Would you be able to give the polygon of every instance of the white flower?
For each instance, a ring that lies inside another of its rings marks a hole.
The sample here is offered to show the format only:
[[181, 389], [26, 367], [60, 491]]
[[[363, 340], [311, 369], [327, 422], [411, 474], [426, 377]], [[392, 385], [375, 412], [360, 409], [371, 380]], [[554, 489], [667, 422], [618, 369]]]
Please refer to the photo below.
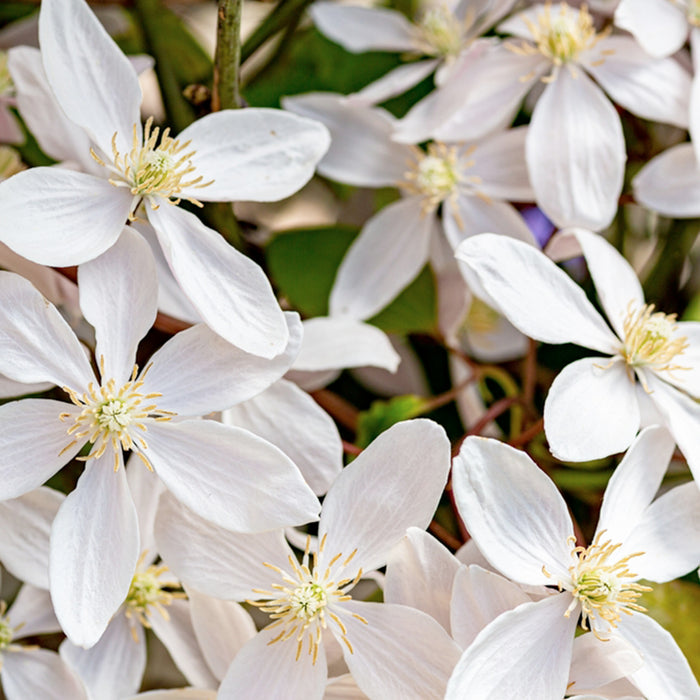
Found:
[[[225, 243], [221, 237], [176, 204], [182, 199], [192, 202], [246, 200], [268, 201], [283, 198], [300, 188], [312, 175], [315, 163], [328, 146], [328, 134], [321, 125], [273, 110], [232, 110], [213, 113], [192, 124], [175, 139], [148, 121], [142, 129], [139, 114], [141, 95], [136, 72], [82, 0], [47, 0], [41, 6], [40, 33], [43, 66], [49, 84], [62, 111], [85, 132], [92, 146], [91, 154], [96, 166], [88, 174], [52, 168], [35, 168], [11, 178], [0, 187], [0, 202], [4, 213], [0, 227], [0, 239], [20, 254], [39, 263], [69, 266], [90, 260], [114, 244], [126, 220], [137, 217], [140, 203], [156, 231], [166, 259], [183, 289], [203, 319], [218, 333], [244, 350], [269, 358], [282, 352], [288, 340], [287, 326], [265, 275], [257, 265]], [[80, 27], [82, 41], [73, 41], [75, 27]], [[89, 153], [75, 158], [82, 163]]]
[[[583, 358], [567, 366], [553, 382], [544, 405], [545, 431], [553, 454], [563, 460], [584, 461], [626, 450], [641, 425], [643, 407], [650, 402], [672, 433], [695, 473], [700, 474], [700, 452], [696, 437], [700, 421], [700, 408], [690, 397], [700, 397], [700, 323], [676, 322], [675, 316], [662, 313], [645, 303], [641, 285], [628, 262], [599, 235], [577, 229], [568, 234], [574, 236], [583, 252], [599, 298], [614, 332], [585, 296], [584, 292], [543, 253], [512, 239], [488, 234], [470, 239], [461, 246], [456, 256], [472, 271], [483, 291], [514, 325], [531, 338], [552, 344], [572, 342], [608, 356]], [[561, 232], [556, 240], [564, 244], [568, 236]]]
[[[0, 273], [3, 300], [0, 334], [0, 369], [12, 379], [52, 382], [66, 390], [73, 404], [51, 400], [21, 400], [1, 406], [0, 499], [13, 498], [40, 485], [91, 442], [86, 469], [57, 514], [52, 530], [51, 589], [57, 614], [67, 634], [76, 644], [88, 646], [98, 639], [114, 611], [125, 599], [139, 554], [137, 517], [124, 474], [122, 449], [136, 452], [147, 469], [154, 472], [176, 496], [202, 515], [224, 526], [248, 532], [307, 522], [317, 516], [319, 504], [291, 461], [274, 446], [244, 430], [197, 418], [212, 411], [222, 410], [263, 390], [287, 371], [299, 343], [300, 323], [291, 315], [292, 341], [285, 354], [270, 361], [239, 351], [201, 323], [175, 336], [160, 349], [141, 373], [134, 365], [137, 344], [151, 326], [156, 314], [156, 283], [154, 267], [147, 243], [128, 227], [116, 243], [100, 257], [79, 267], [80, 300], [84, 315], [95, 328], [99, 379], [95, 376], [82, 347], [60, 315], [27, 281], [12, 273]], [[267, 494], [263, 502], [257, 497], [261, 489]]]
[[450, 683], [467, 690], [473, 700], [512, 696], [508, 688], [519, 687], [519, 698], [535, 700], [561, 700], [567, 687], [576, 623], [581, 616], [581, 626], [602, 640], [620, 636], [642, 654], [645, 664], [628, 676], [649, 700], [687, 700], [700, 697], [700, 689], [685, 659], [670, 635], [644, 612], [642, 594], [649, 588], [637, 582], [642, 578], [657, 582], [670, 581], [694, 568], [700, 556], [700, 494], [694, 482], [681, 485], [653, 501], [675, 445], [663, 427], [645, 428], [618, 466], [606, 489], [597, 530], [588, 548], [577, 544], [567, 507], [552, 481], [523, 453], [492, 439], [467, 437], [453, 467], [453, 488], [460, 514], [482, 553], [499, 571], [518, 583], [556, 587], [560, 592], [535, 602], [525, 603], [499, 617], [478, 635], [461, 659]]

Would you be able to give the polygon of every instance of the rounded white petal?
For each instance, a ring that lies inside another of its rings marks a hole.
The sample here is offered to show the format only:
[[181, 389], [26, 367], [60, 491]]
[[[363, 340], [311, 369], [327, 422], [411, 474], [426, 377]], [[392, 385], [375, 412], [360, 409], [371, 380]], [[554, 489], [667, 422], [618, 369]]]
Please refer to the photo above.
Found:
[[42, 700], [88, 700], [84, 686], [56, 652], [37, 648], [32, 649], [19, 649], [3, 654], [2, 685], [7, 700], [26, 700], [30, 698], [42, 698]]
[[[135, 126], [140, 139], [141, 128], [139, 110], [142, 95], [137, 76], [129, 61], [113, 41], [85, 2], [78, 0], [49, 0], [42, 3], [39, 21], [39, 35], [46, 76], [59, 104], [68, 117], [84, 129], [105, 154], [112, 154], [112, 137], [116, 133], [116, 145], [123, 154], [131, 148], [132, 130]], [[74, 39], [80, 35], [80, 42]]]
[[331, 135], [331, 146], [318, 165], [319, 173], [339, 182], [364, 187], [375, 187], [394, 186], [404, 178], [413, 153], [411, 147], [391, 141], [395, 119], [383, 109], [374, 109], [349, 102], [345, 96], [332, 93], [310, 93], [283, 99], [283, 106], [292, 112], [321, 121], [329, 130]]
[[640, 409], [635, 393], [634, 380], [629, 377], [623, 362], [605, 358], [583, 358], [565, 367], [556, 378], [550, 388], [544, 407], [544, 425], [551, 452], [559, 459], [566, 461], [587, 461], [604, 457], [624, 450], [630, 445], [640, 426]]
[[157, 551], [154, 540], [154, 523], [160, 496], [165, 491], [165, 487], [156, 474], [144, 468], [143, 463], [137, 454], [132, 452], [127, 462], [126, 468], [127, 480], [137, 513], [139, 525], [140, 547], [141, 552], [148, 552], [142, 563], [148, 564], [156, 559]]
[[20, 589], [6, 616], [12, 627], [19, 627], [15, 639], [20, 639], [37, 635], [61, 632], [61, 627], [55, 615], [48, 588], [38, 588], [26, 582]]
[[276, 201], [289, 196], [300, 189], [313, 175], [316, 165], [328, 148], [330, 141], [329, 133], [323, 125], [315, 121], [275, 109], [250, 108], [237, 110], [224, 110], [212, 113], [196, 121], [180, 134], [179, 139], [183, 141], [191, 140], [191, 147], [195, 152], [190, 161], [195, 170], [194, 176], [202, 176], [204, 182], [214, 181], [204, 187], [193, 186], [182, 190], [182, 195], [202, 201]]
[[583, 290], [549, 259], [534, 247], [508, 237], [489, 234], [470, 238], [461, 244], [455, 256], [477, 276], [479, 282], [494, 303], [516, 328], [534, 339], [553, 344], [571, 342], [606, 353], [614, 353], [619, 343], [603, 319], [588, 300]]
[[309, 395], [291, 382], [280, 380], [258, 396], [223, 412], [222, 423], [243, 428], [263, 438], [279, 448], [297, 465], [307, 483], [317, 495], [324, 494], [343, 467], [343, 452], [341, 439], [334, 421]]
[[128, 381], [134, 365], [137, 345], [151, 327], [156, 317], [158, 288], [155, 264], [147, 242], [129, 227], [125, 227], [116, 244], [97, 258], [80, 266], [78, 270], [81, 309], [85, 318], [95, 329], [96, 343], [95, 354], [102, 373], [102, 382], [115, 378], [118, 387]]
[[44, 589], [48, 589], [49, 539], [52, 522], [64, 498], [63, 494], [50, 488], [42, 487], [11, 500], [0, 501], [0, 529], [3, 533], [0, 543], [0, 560], [5, 568], [20, 580], [27, 582]]
[[690, 33], [690, 38], [691, 54], [693, 63], [694, 75], [691, 86], [690, 97], [690, 106], [689, 125], [690, 139], [694, 146], [696, 158], [700, 157], [700, 80], [696, 79], [700, 71], [700, 28], [694, 26]]
[[615, 12], [615, 25], [630, 32], [637, 40], [645, 51], [652, 56], [659, 57], [670, 56], [683, 47], [688, 33], [688, 22], [682, 6], [671, 3], [666, 0], [621, 0]]
[[449, 442], [442, 426], [427, 419], [417, 419], [396, 424], [381, 434], [347, 467], [339, 475], [325, 498], [319, 530], [319, 537], [327, 536], [324, 551], [320, 554], [318, 566], [322, 567], [340, 552], [346, 557], [358, 549], [350, 566], [354, 572], [361, 568], [366, 572], [383, 566], [391, 549], [403, 536], [408, 526], [426, 528], [435, 511], [447, 478], [450, 464]]
[[573, 535], [573, 526], [565, 503], [554, 484], [525, 453], [491, 438], [467, 437], [453, 463], [452, 478], [454, 496], [462, 519], [481, 552], [493, 566], [514, 581], [535, 585], [553, 585], [569, 577], [570, 549], [567, 539]]
[[109, 448], [102, 457], [89, 461], [74, 491], [69, 494], [59, 510], [52, 527], [49, 571], [52, 597], [57, 616], [65, 633], [74, 644], [86, 647], [94, 645], [103, 634], [111, 618], [127, 595], [139, 554], [138, 521], [122, 465], [115, 473], [113, 453]]
[[[147, 437], [149, 447], [145, 454], [169, 490], [185, 505], [200, 515], [225, 528], [241, 532], [258, 532], [274, 528], [303, 524], [318, 518], [320, 504], [292, 461], [275, 446], [245, 430], [206, 420], [188, 420], [183, 422], [151, 424]], [[266, 494], [264, 500], [259, 497], [260, 493]]]
[[568, 70], [560, 69], [552, 83], [547, 85], [534, 110], [526, 142], [526, 153], [532, 185], [537, 196], [538, 204], [551, 220], [561, 227], [578, 226], [599, 230], [610, 224], [618, 208], [618, 197], [622, 189], [626, 151], [620, 119], [613, 106], [600, 89], [580, 70], [574, 78]]
[[448, 678], [459, 657], [460, 650], [440, 624], [423, 612], [401, 605], [347, 601], [337, 606], [335, 611], [342, 619], [347, 629], [347, 637], [352, 647], [352, 652], [343, 644], [343, 654], [348, 667], [361, 690], [370, 697], [385, 700], [402, 700], [412, 697], [428, 700], [439, 700], [443, 698]]
[[269, 358], [275, 357], [283, 352], [288, 340], [286, 323], [269, 281], [260, 266], [227, 243], [221, 235], [201, 223], [195, 215], [171, 205], [161, 199], [158, 209], [147, 208], [149, 220], [155, 229], [167, 261], [187, 297], [205, 322], [227, 341], [247, 352]]
[[402, 199], [387, 206], [369, 220], [351, 246], [340, 264], [330, 296], [329, 303], [331, 316], [348, 316], [355, 319], [363, 320], [372, 316], [390, 303], [416, 277], [428, 260], [430, 239], [437, 224], [435, 215], [422, 212], [422, 198], [415, 196]]
[[368, 51], [377, 51], [416, 52], [418, 45], [417, 29], [399, 11], [382, 8], [339, 5], [333, 2], [316, 2], [311, 8], [311, 15], [318, 29], [329, 38], [351, 52], [360, 53]]

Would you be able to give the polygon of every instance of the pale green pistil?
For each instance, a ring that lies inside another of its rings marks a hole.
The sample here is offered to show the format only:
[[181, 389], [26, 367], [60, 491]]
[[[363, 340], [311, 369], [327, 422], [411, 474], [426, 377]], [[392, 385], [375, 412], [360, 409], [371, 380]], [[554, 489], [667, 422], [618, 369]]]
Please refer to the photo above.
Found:
[[319, 585], [313, 582], [309, 582], [296, 589], [290, 597], [291, 606], [298, 618], [302, 618], [307, 620], [311, 620], [318, 616], [327, 604], [327, 598], [326, 591]]
[[447, 7], [439, 6], [427, 10], [422, 17], [419, 25], [422, 31], [423, 39], [437, 56], [453, 56], [459, 53], [462, 45], [462, 27], [453, 14]]
[[102, 427], [109, 431], [118, 432], [132, 422], [133, 418], [130, 407], [126, 402], [121, 399], [113, 399], [103, 403], [96, 411], [96, 420]]

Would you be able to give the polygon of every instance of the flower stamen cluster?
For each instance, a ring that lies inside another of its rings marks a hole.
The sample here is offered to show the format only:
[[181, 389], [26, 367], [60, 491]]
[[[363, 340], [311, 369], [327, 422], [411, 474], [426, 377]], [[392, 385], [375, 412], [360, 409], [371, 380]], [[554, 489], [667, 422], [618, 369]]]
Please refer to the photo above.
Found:
[[5, 615], [7, 608], [5, 601], [0, 601], [0, 652], [6, 650], [10, 645], [14, 637], [15, 631], [11, 626]]
[[689, 23], [694, 26], [700, 26], [700, 0], [680, 0], [680, 4], [685, 11]]
[[15, 95], [15, 87], [8, 66], [8, 57], [6, 51], [0, 51], [0, 96], [7, 97], [11, 97]]
[[[421, 16], [418, 22], [421, 43], [425, 44], [425, 54], [434, 55], [445, 57], [457, 55], [463, 47], [463, 40], [464, 26], [455, 16], [453, 12], [444, 4], [429, 7]], [[471, 24], [471, 17], [468, 22]]]
[[[118, 390], [113, 377], [97, 388], [92, 382], [88, 385], [88, 391], [81, 395], [69, 387], [63, 387], [74, 404], [83, 409], [76, 417], [69, 413], [63, 413], [58, 417], [63, 421], [73, 418], [74, 422], [67, 431], [72, 440], [59, 454], [66, 452], [85, 438], [94, 446], [88, 455], [78, 458], [85, 461], [101, 457], [110, 444], [114, 451], [114, 470], [118, 471], [120, 447], [127, 451], [134, 450], [146, 465], [149, 471], [153, 471], [152, 465], [142, 451], [149, 447], [141, 434], [148, 430], [143, 420], [169, 421], [175, 414], [169, 411], [158, 410], [155, 403], [141, 404], [163, 395], [159, 393], [144, 394], [140, 392], [150, 365], [148, 365], [137, 381], [138, 368], [135, 364], [130, 380]], [[100, 369], [104, 370], [104, 362], [102, 357]]]
[[[254, 589], [255, 593], [265, 597], [264, 601], [246, 601], [269, 614], [274, 621], [268, 628], [281, 627], [280, 633], [267, 644], [270, 645], [295, 638], [297, 642], [296, 661], [300, 659], [305, 641], [308, 642], [308, 653], [312, 658], [312, 664], [316, 663], [323, 630], [327, 628], [329, 619], [340, 630], [340, 637], [352, 654], [354, 649], [347, 637], [347, 629], [339, 617], [331, 610], [334, 604], [352, 599], [346, 592], [356, 585], [363, 573], [360, 568], [355, 577], [332, 581], [332, 568], [343, 556], [342, 552], [335, 555], [321, 571], [317, 566], [318, 555], [325, 549], [326, 539], [325, 534], [312, 557], [313, 563], [309, 567], [310, 539], [308, 537], [301, 564], [290, 554], [289, 559], [291, 574], [272, 564], [263, 561], [263, 565], [278, 573], [284, 583], [271, 583], [271, 591]], [[356, 553], [356, 548], [342, 563], [343, 568], [352, 561]], [[367, 620], [352, 612], [353, 617], [368, 625]]]

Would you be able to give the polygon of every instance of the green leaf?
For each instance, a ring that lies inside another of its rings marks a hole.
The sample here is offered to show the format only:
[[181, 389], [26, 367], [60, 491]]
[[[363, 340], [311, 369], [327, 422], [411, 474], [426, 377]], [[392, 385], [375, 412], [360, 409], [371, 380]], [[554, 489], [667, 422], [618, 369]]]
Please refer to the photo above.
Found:
[[682, 321], [700, 321], [700, 293], [696, 293], [691, 299], [685, 311], [682, 316]]
[[392, 398], [387, 401], [378, 400], [373, 402], [368, 410], [360, 413], [358, 417], [358, 425], [356, 443], [359, 447], [367, 447], [376, 437], [396, 423], [405, 420], [419, 416], [426, 410], [430, 403], [428, 399], [414, 395], [405, 395]]

